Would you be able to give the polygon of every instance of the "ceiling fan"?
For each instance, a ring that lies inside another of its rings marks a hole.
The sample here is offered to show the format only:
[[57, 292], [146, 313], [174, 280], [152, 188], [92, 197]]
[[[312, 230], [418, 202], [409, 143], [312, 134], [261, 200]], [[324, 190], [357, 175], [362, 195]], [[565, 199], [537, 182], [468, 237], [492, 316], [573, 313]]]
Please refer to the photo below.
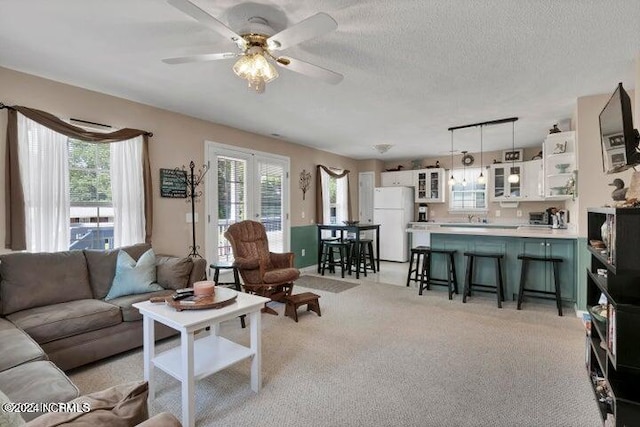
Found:
[[275, 34], [267, 19], [257, 16], [249, 18], [246, 26], [237, 32], [233, 30], [189, 0], [168, 0], [168, 3], [236, 44], [240, 51], [236, 52], [213, 53], [163, 59], [166, 64], [178, 64], [236, 58], [240, 57], [233, 67], [235, 74], [248, 81], [248, 88], [258, 93], [264, 93], [266, 83], [278, 77], [278, 73], [272, 63], [295, 72], [333, 84], [337, 84], [342, 81], [343, 75], [316, 65], [297, 59], [285, 56], [278, 56], [277, 52], [337, 29], [337, 23], [333, 18], [324, 13], [318, 13], [298, 23]]

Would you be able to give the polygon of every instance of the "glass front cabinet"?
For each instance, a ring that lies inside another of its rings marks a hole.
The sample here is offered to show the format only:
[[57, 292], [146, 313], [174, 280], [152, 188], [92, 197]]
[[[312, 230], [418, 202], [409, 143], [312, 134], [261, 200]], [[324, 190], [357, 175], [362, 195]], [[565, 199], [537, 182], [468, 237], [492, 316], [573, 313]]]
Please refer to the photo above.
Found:
[[428, 169], [414, 170], [415, 203], [445, 203], [444, 178], [444, 169], [440, 168], [432, 168]]
[[[493, 187], [490, 193], [491, 201], [519, 200], [522, 196], [522, 186], [523, 182], [522, 163], [513, 163], [495, 164], [491, 165], [491, 175]], [[507, 177], [511, 174], [515, 174], [519, 176], [519, 181], [516, 183], [510, 183]]]

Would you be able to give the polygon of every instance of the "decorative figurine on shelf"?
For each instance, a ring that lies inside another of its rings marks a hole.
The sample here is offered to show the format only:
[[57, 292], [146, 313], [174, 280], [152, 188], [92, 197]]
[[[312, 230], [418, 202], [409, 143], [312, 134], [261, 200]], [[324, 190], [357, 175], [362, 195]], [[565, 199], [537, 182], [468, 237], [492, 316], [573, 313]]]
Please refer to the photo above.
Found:
[[181, 168], [175, 168], [176, 171], [184, 171], [184, 182], [187, 188], [187, 201], [188, 203], [190, 198], [192, 214], [191, 216], [192, 230], [192, 246], [190, 247], [191, 251], [188, 256], [194, 258], [203, 258], [198, 252], [199, 247], [196, 243], [196, 233], [195, 228], [196, 224], [195, 217], [195, 203], [198, 197], [202, 196], [202, 191], [195, 191], [210, 168], [206, 163], [197, 173], [194, 174], [195, 164], [192, 160], [189, 165], [190, 173], [187, 173], [185, 166]]
[[425, 167], [429, 169], [432, 168], [440, 168], [440, 164], [439, 161], [436, 161], [435, 165], [429, 165]]
[[628, 190], [628, 188], [624, 188], [624, 182], [622, 179], [616, 178], [613, 182], [608, 185], [613, 186], [617, 187], [616, 188], [612, 193], [612, 199], [615, 201], [622, 201], [626, 200], [626, 194]]
[[299, 181], [299, 186], [303, 193], [303, 200], [305, 200], [305, 195], [310, 186], [311, 180], [311, 173], [306, 171], [304, 168], [303, 170], [300, 174]]
[[552, 129], [549, 130], [549, 134], [561, 133], [562, 131], [558, 128], [558, 124], [554, 124]]

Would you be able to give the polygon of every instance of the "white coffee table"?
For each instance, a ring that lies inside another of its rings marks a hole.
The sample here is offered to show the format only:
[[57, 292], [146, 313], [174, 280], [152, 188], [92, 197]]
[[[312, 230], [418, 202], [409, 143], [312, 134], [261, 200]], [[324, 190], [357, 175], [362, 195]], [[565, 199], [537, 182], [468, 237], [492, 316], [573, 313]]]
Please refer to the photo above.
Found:
[[[143, 330], [144, 378], [149, 384], [149, 402], [155, 399], [152, 367], [157, 367], [180, 381], [182, 389], [182, 422], [185, 427], [193, 427], [195, 423], [195, 408], [194, 393], [195, 381], [204, 378], [247, 358], [252, 358], [251, 371], [251, 389], [257, 393], [261, 387], [261, 315], [260, 310], [269, 299], [254, 295], [238, 292], [236, 301], [231, 305], [218, 309], [190, 310], [178, 311], [165, 304], [152, 303], [148, 301], [133, 304], [143, 316]], [[219, 322], [233, 319], [244, 314], [249, 314], [250, 326], [250, 347], [246, 347], [219, 336]], [[159, 354], [155, 356], [154, 320], [181, 332], [181, 345]], [[195, 333], [211, 325], [211, 333], [200, 333], [195, 339]]]

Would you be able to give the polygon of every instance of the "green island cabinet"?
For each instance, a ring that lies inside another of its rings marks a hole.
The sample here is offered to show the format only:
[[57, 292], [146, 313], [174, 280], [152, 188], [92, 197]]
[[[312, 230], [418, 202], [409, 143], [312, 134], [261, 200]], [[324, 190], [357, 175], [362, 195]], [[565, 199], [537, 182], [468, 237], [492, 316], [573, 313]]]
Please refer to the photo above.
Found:
[[[587, 306], [591, 316], [591, 327], [587, 328], [585, 362], [603, 421], [608, 426], [640, 426], [640, 255], [638, 243], [640, 239], [640, 208], [589, 208], [588, 213], [588, 249], [592, 261], [587, 270]], [[596, 241], [604, 242], [605, 248], [595, 246]], [[606, 311], [601, 310], [606, 304]]]
[[[559, 269], [561, 296], [566, 303], [574, 303], [576, 298], [576, 240], [572, 239], [516, 237], [504, 237], [480, 235], [451, 234], [432, 232], [431, 237], [431, 247], [438, 249], [457, 249], [454, 259], [457, 274], [458, 288], [463, 290], [464, 282], [464, 274], [466, 266], [465, 251], [471, 251], [499, 253], [504, 255], [503, 271], [505, 283], [505, 299], [516, 300], [520, 282], [521, 260], [516, 259], [519, 254], [556, 256], [563, 259]], [[529, 266], [527, 277], [527, 288], [549, 291], [554, 290], [551, 263], [532, 262]], [[491, 262], [477, 262], [475, 268], [475, 274], [473, 278], [474, 283], [495, 284], [495, 264]], [[446, 277], [446, 262], [433, 262], [432, 270], [434, 277]]]

